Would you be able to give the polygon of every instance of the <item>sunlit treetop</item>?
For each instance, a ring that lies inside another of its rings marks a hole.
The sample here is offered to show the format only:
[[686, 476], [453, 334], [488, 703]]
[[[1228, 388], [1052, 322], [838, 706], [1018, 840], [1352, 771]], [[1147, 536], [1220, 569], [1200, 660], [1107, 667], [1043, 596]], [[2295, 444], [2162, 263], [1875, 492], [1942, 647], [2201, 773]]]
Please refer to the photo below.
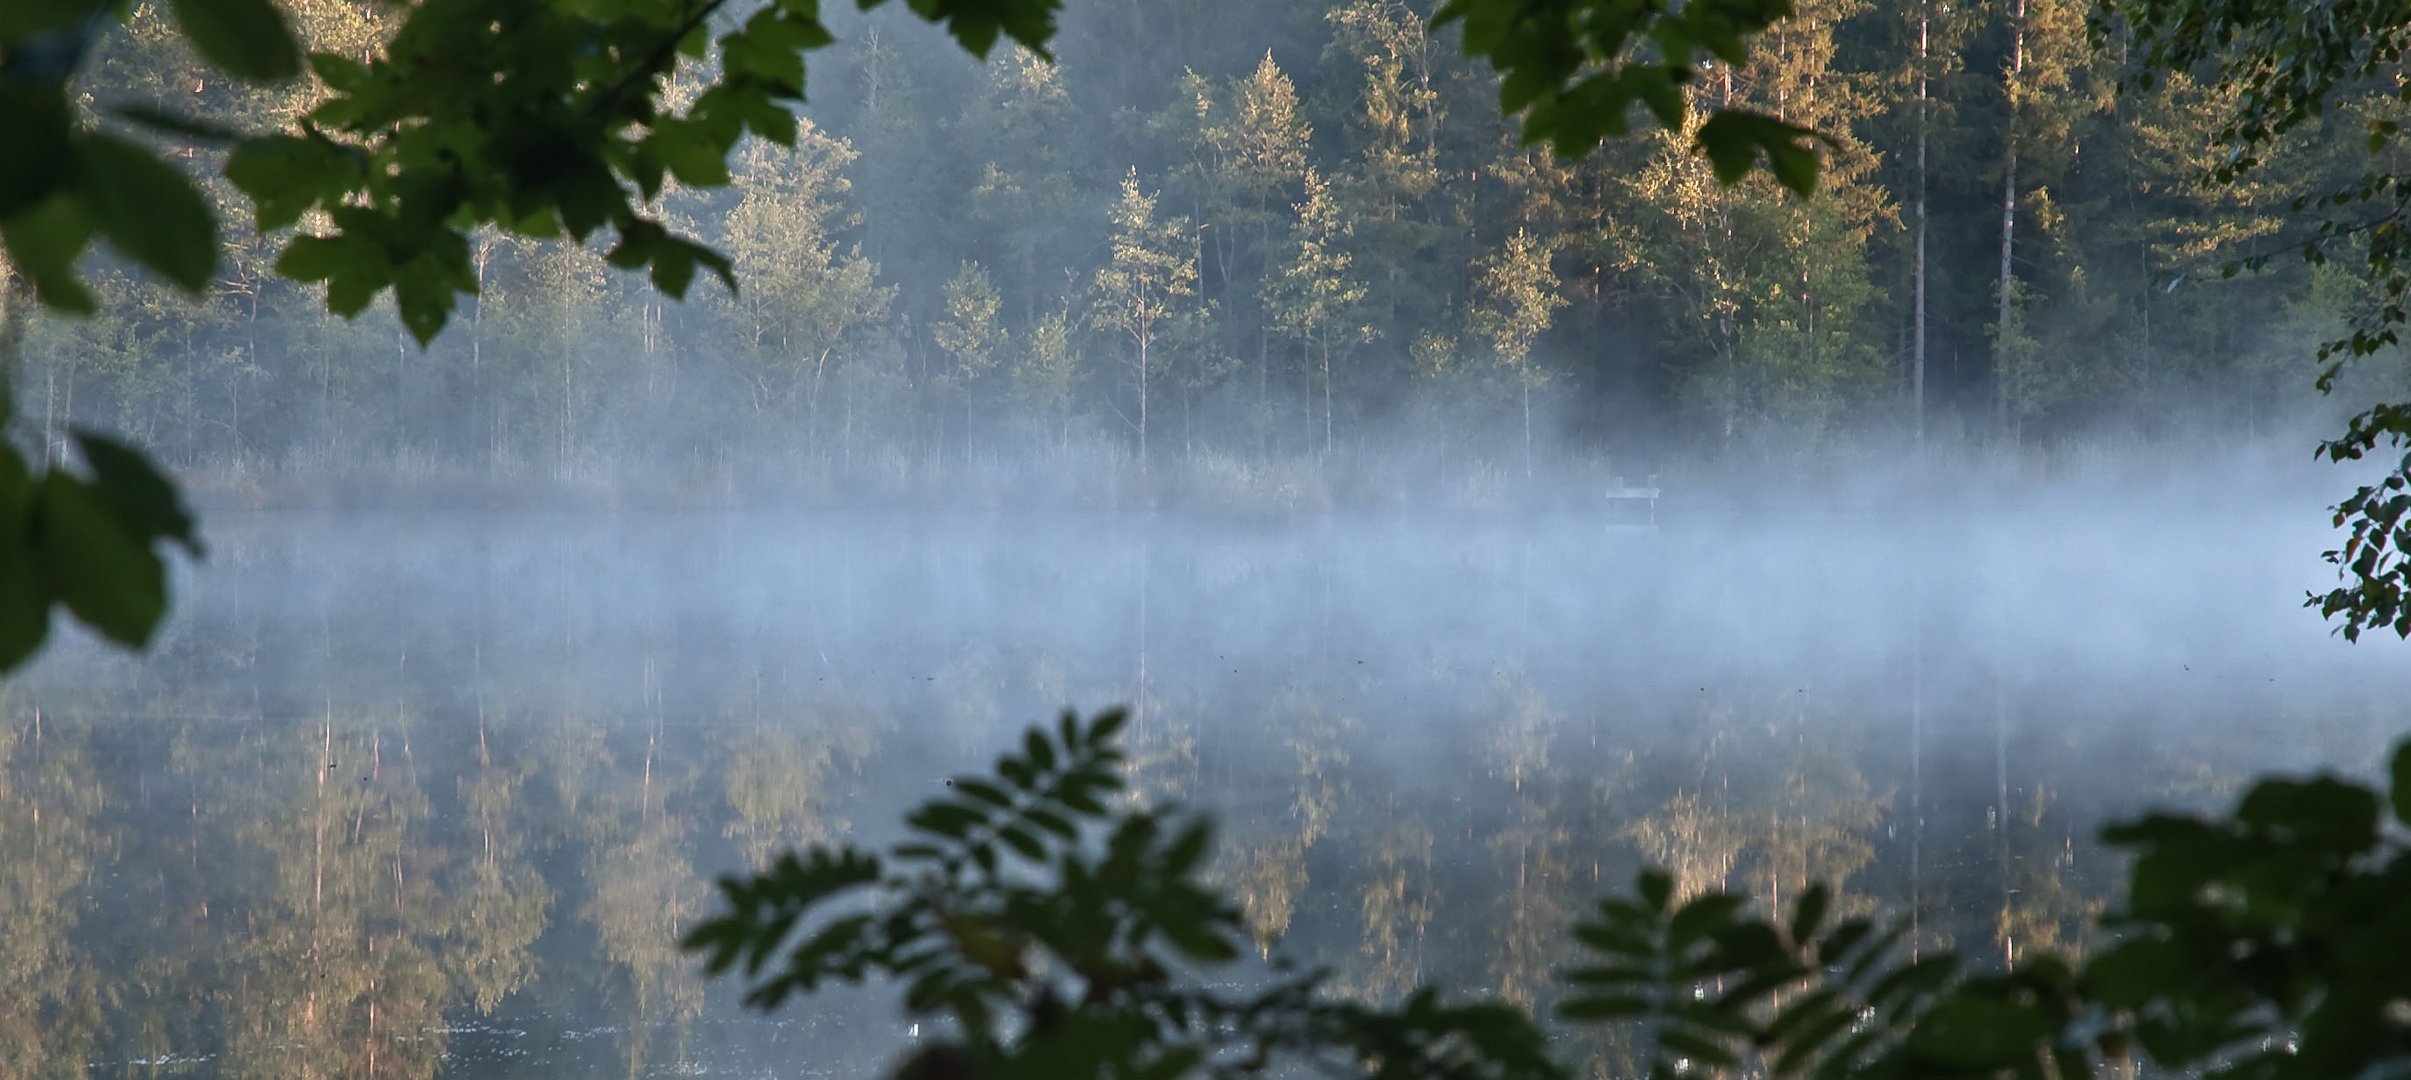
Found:
[[[442, 330], [459, 296], [476, 291], [468, 235], [488, 224], [528, 237], [587, 240], [608, 229], [612, 264], [646, 269], [662, 292], [683, 297], [700, 268], [735, 286], [726, 257], [668, 229], [649, 207], [668, 179], [699, 189], [728, 183], [727, 155], [749, 134], [792, 145], [809, 53], [834, 41], [815, 0], [775, 0], [746, 12], [724, 0], [421, 0], [408, 6], [384, 52], [364, 62], [330, 52], [305, 55], [272, 0], [185, 0], [168, 6], [200, 57], [236, 78], [265, 82], [314, 75], [326, 96], [289, 132], [227, 132], [145, 106], [114, 109], [107, 119], [168, 134], [230, 143], [226, 175], [252, 200], [263, 231], [310, 227], [286, 239], [278, 270], [293, 280], [325, 283], [328, 308], [348, 317], [391, 289], [402, 322], [423, 343]], [[94, 305], [73, 266], [96, 237], [184, 288], [199, 289], [216, 264], [215, 220], [189, 180], [134, 142], [96, 127], [71, 105], [70, 80], [125, 5], [99, 0], [30, 0], [0, 13], [0, 134], [11, 151], [0, 165], [0, 221], [11, 257], [47, 307], [86, 312]], [[1746, 63], [1748, 39], [1790, 12], [1784, 0], [1723, 0], [1674, 6], [1585, 0], [1451, 0], [1434, 23], [1461, 23], [1468, 51], [1503, 71], [1502, 106], [1523, 113], [1526, 138], [1575, 155], [1630, 129], [1636, 105], [1670, 128], [1687, 123], [1683, 89], [1704, 62]], [[1811, 133], [1758, 114], [1720, 110], [1697, 129], [1696, 143], [1730, 182], [1762, 156], [1778, 180], [1801, 193], [1813, 188], [1816, 162]], [[908, 0], [909, 6], [981, 57], [1006, 37], [1045, 56], [1061, 0]], [[682, 108], [666, 95], [672, 70], [689, 60], [708, 64], [711, 81]]]
[[[1461, 23], [1466, 54], [1488, 60], [1502, 74], [1501, 107], [1522, 116], [1525, 141], [1548, 144], [1562, 156], [1581, 157], [1605, 140], [1630, 133], [1637, 111], [1670, 129], [1683, 130], [1690, 122], [1686, 89], [1709, 64], [1747, 65], [1751, 40], [1794, 12], [1788, 0], [1696, 0], [1680, 4], [1648, 0], [1446, 0], [1434, 19], [1435, 27]], [[1817, 133], [1760, 112], [1726, 108], [1712, 111], [1693, 133], [1694, 147], [1708, 158], [1721, 182], [1737, 182], [1761, 160], [1776, 180], [1799, 195], [1813, 192], [1817, 180]]]

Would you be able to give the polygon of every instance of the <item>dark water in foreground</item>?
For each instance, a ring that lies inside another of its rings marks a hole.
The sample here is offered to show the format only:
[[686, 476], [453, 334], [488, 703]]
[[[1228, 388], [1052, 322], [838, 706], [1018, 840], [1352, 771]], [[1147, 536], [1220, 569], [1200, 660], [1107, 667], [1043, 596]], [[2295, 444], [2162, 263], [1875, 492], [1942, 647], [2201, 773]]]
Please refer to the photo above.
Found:
[[2328, 765], [2365, 773], [2411, 717], [2411, 666], [2395, 643], [2341, 644], [2297, 604], [2323, 578], [2316, 502], [2181, 527], [2138, 510], [1696, 521], [1630, 534], [1591, 519], [942, 515], [461, 517], [216, 515], [209, 563], [185, 576], [176, 622], [146, 660], [71, 643], [0, 697], [0, 1072], [280, 1076], [861, 1075], [908, 1030], [880, 998], [813, 999], [767, 1021], [739, 1010], [672, 943], [709, 905], [708, 880], [794, 842], [889, 836], [897, 811], [1062, 706], [1132, 703], [1142, 789], [1214, 810], [1225, 823], [1222, 874], [1260, 930], [1374, 996], [1426, 980], [1542, 997], [1569, 922], [1645, 862], [1774, 898], [1834, 878], [1859, 907], [1919, 912], [1921, 937], [1992, 956], [2075, 943], [2119, 871], [2088, 839], [2101, 818], [2149, 803], [2213, 803], [2252, 771]]

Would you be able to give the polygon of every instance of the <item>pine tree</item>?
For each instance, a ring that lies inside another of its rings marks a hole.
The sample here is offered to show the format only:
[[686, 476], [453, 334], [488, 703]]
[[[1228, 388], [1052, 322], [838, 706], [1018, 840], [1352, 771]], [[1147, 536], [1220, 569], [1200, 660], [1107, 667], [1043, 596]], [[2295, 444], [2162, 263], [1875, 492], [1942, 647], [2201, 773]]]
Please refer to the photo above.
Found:
[[1072, 266], [1081, 259], [1079, 233], [1061, 224], [1081, 213], [1085, 193], [1074, 179], [1070, 148], [1079, 144], [1076, 114], [1060, 66], [1017, 47], [990, 65], [980, 97], [955, 123], [956, 145], [968, 149], [977, 171], [967, 200], [972, 235], [997, 254], [990, 264], [998, 270], [1004, 303], [1022, 326], [1036, 322], [1048, 297], [1047, 282], [1054, 268]]
[[1867, 10], [1861, 0], [1822, 0], [1803, 6], [1747, 67], [1722, 74], [1696, 91], [1702, 105], [1757, 107], [1830, 137], [1815, 198], [1800, 200], [1763, 177], [1727, 187], [1671, 131], [1655, 139], [1644, 165], [1614, 185], [1631, 221], [1634, 275], [1663, 306], [1662, 322], [1671, 334], [1692, 340], [1680, 377], [1680, 391], [1707, 414], [1715, 440], [1727, 447], [1821, 438], [1880, 385], [1886, 365], [1869, 317], [1879, 299], [1871, 280], [1868, 245], [1877, 227], [1897, 220], [1888, 193], [1876, 182], [1874, 153], [1852, 130], [1852, 121], [1875, 113], [1879, 99], [1870, 75], [1837, 66], [1842, 29]]
[[1442, 134], [1449, 118], [1441, 106], [1442, 59], [1452, 51], [1430, 38], [1425, 18], [1400, 0], [1353, 0], [1325, 14], [1333, 36], [1323, 55], [1325, 67], [1359, 73], [1332, 108], [1343, 120], [1330, 126], [1346, 158], [1324, 173], [1356, 233], [1350, 248], [1359, 253], [1359, 271], [1368, 286], [1366, 321], [1392, 343], [1409, 343], [1451, 304], [1451, 289], [1461, 289], [1462, 258], [1439, 256], [1448, 245], [1461, 242], [1462, 232], [1444, 222]]
[[[2002, 70], [2002, 95], [2006, 109], [2002, 135], [1999, 262], [1994, 331], [1994, 394], [1996, 430], [2012, 446], [2020, 440], [2022, 421], [2040, 406], [2034, 399], [2042, 376], [2031, 370], [2041, 351], [2022, 313], [2013, 310], [2027, 295], [2017, 276], [2020, 203], [2047, 201], [2049, 176], [2039, 176], [2027, 148], [2060, 152], [2071, 145], [2075, 119], [2106, 106], [2106, 100], [2087, 76], [2095, 58], [2086, 35], [2084, 7], [2073, 0], [2003, 0], [2010, 48]], [[2065, 169], [2065, 156], [2048, 163]]]
[[1221, 89], [1193, 71], [1183, 76], [1178, 103], [1158, 120], [1158, 128], [1184, 148], [1190, 160], [1180, 172], [1193, 203], [1202, 247], [1212, 256], [1211, 291], [1200, 295], [1228, 315], [1222, 324], [1237, 338], [1223, 344], [1225, 356], [1253, 356], [1258, 423], [1269, 403], [1271, 315], [1261, 306], [1267, 283], [1282, 256], [1274, 239], [1305, 175], [1312, 131], [1292, 81], [1267, 52], [1247, 76], [1233, 78]]

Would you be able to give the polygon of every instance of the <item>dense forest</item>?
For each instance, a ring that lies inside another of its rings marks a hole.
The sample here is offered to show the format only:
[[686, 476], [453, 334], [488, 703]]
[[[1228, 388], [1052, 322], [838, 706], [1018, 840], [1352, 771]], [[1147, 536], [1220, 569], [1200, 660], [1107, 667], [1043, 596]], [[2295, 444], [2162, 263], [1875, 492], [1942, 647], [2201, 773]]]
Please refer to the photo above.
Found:
[[[2292, 432], [2317, 403], [2307, 353], [2369, 294], [2348, 269], [2285, 258], [2228, 279], [2226, 261], [2284, 249], [2291, 194], [2337, 184], [2366, 163], [2362, 129], [2403, 108], [2376, 91], [2287, 136], [2286, 152], [2236, 186], [2200, 183], [2231, 90], [2174, 79], [2117, 97], [2113, 61], [2088, 45], [2081, 5], [2061, 0], [1882, 5], [1815, 0], [1767, 36], [1754, 64], [1701, 80], [1702, 104], [1754, 106], [1832, 137], [1817, 198], [1801, 201], [1762, 176], [1727, 188], [1675, 131], [1617, 141], [1573, 165], [1520, 143], [1490, 73], [1404, 2], [1079, 4], [1067, 12], [1054, 64], [1017, 52], [981, 66], [904, 12], [851, 17], [818, 63], [799, 148], [741, 152], [728, 189], [665, 195], [674, 222], [732, 256], [740, 285], [669, 303], [589, 250], [483, 233], [474, 252], [479, 291], [450, 333], [421, 350], [388, 313], [347, 321], [325, 314], [316, 289], [277, 276], [267, 239], [235, 242], [207, 294], [192, 298], [129, 269], [95, 266], [100, 317], [39, 319], [26, 345], [18, 408], [58, 454], [72, 423], [125, 431], [208, 493], [273, 501], [308, 478], [641, 486], [703, 500], [764, 489], [1057, 489], [1121, 500], [1167, 476], [1191, 494], [1294, 500], [1385, 496], [1409, 476], [1498, 482], [1564, 465], [1629, 476], [1852, 459], [1923, 443], [1951, 449], [2088, 446], [2098, 440]], [[228, 82], [190, 57], [162, 14], [143, 9], [86, 71], [89, 104], [161, 103], [237, 130], [270, 129], [300, 114], [318, 91]], [[315, 0], [289, 6], [310, 48], [367, 56], [392, 14], [373, 3]], [[184, 149], [230, 220], [248, 220], [210, 143]], [[2357, 402], [2403, 381], [2390, 360], [2355, 369]]]

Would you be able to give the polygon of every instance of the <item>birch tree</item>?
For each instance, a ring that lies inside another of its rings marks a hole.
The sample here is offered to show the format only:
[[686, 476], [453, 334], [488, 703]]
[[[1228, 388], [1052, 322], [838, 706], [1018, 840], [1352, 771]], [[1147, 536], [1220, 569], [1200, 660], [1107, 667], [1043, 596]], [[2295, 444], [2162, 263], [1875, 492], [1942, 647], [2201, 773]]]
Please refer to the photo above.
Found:
[[1135, 414], [1123, 417], [1134, 432], [1142, 476], [1148, 471], [1152, 382], [1163, 370], [1165, 338], [1195, 309], [1198, 273], [1196, 247], [1187, 217], [1157, 218], [1157, 195], [1141, 191], [1137, 169], [1132, 167], [1121, 184], [1121, 196], [1109, 212], [1112, 231], [1110, 260], [1095, 275], [1090, 320], [1097, 329], [1118, 335], [1126, 345], [1124, 361], [1134, 393]]
[[1344, 219], [1330, 183], [1310, 168], [1305, 178], [1306, 200], [1294, 206], [1295, 216], [1290, 231], [1292, 250], [1278, 277], [1268, 280], [1266, 304], [1280, 333], [1299, 345], [1314, 368], [1321, 392], [1321, 446], [1326, 455], [1335, 447], [1333, 391], [1335, 354], [1343, 360], [1353, 346], [1373, 340], [1377, 331], [1363, 319], [1367, 290], [1347, 246], [1354, 234], [1353, 225]]
[[1532, 395], [1535, 389], [1546, 384], [1552, 376], [1532, 355], [1536, 339], [1548, 330], [1556, 310], [1566, 306], [1545, 242], [1519, 227], [1501, 247], [1476, 265], [1476, 303], [1468, 322], [1491, 344], [1494, 361], [1515, 386], [1520, 404], [1524, 466], [1527, 477], [1533, 473]]
[[1025, 416], [1040, 425], [1041, 430], [1061, 443], [1068, 442], [1072, 405], [1081, 373], [1081, 363], [1075, 319], [1067, 306], [1043, 315], [1024, 336], [1011, 364], [1009, 396]]
[[999, 319], [1000, 297], [992, 279], [980, 263], [965, 261], [945, 287], [943, 315], [931, 331], [937, 345], [951, 363], [941, 379], [962, 410], [965, 453], [968, 458], [974, 444], [973, 432], [982, 389], [1006, 344], [1007, 335]]
[[831, 364], [853, 334], [882, 320], [894, 298], [895, 288], [877, 283], [878, 268], [854, 245], [841, 243], [835, 233], [850, 222], [837, 201], [852, 188], [841, 172], [857, 156], [851, 145], [802, 121], [793, 155], [755, 153], [745, 156], [733, 184], [741, 196], [725, 220], [723, 242], [748, 287], [727, 301], [756, 415], [803, 410], [808, 454], [818, 461], [821, 431], [821, 399]]

